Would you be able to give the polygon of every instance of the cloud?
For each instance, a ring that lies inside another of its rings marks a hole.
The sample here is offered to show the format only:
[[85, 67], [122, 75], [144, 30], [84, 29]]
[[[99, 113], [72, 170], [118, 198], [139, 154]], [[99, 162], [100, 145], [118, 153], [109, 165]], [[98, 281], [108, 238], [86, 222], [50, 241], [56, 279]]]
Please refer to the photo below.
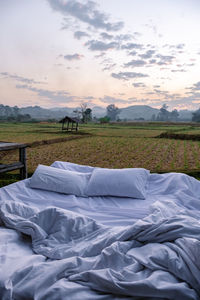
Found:
[[22, 84], [16, 85], [17, 90], [18, 89], [23, 89], [28, 90], [36, 94], [40, 99], [41, 101], [43, 97], [47, 102], [48, 100], [48, 105], [51, 104], [57, 105], [58, 104], [67, 105], [65, 104], [70, 102], [74, 103], [81, 103], [86, 101], [87, 99], [87, 104], [91, 105], [93, 100], [95, 100], [96, 99], [92, 96], [81, 97], [72, 95], [68, 92], [63, 90], [51, 91], [53, 90], [42, 89], [36, 88], [26, 84], [22, 85]]
[[112, 35], [105, 32], [103, 32], [100, 34], [101, 38], [108, 40], [112, 40], [118, 42], [118, 43], [122, 43], [124, 41], [129, 41], [134, 38], [132, 34], [122, 34]]
[[138, 53], [134, 50], [130, 52], [127, 54], [131, 56], [136, 56], [137, 54]]
[[85, 56], [80, 54], [74, 53], [76, 54], [68, 55], [70, 54], [63, 56], [64, 58], [65, 59], [69, 61], [78, 60], [79, 60]]
[[84, 37], [89, 37], [89, 34], [85, 32], [81, 31], [77, 31], [74, 33], [74, 37], [79, 40]]
[[171, 72], [188, 72], [184, 69], [172, 69]]
[[87, 1], [86, 3], [82, 3], [82, 1], [70, 0], [66, 1], [60, 0], [47, 0], [50, 5], [54, 10], [59, 12], [63, 15], [68, 16], [68, 15], [77, 19], [80, 21], [90, 25], [91, 26], [97, 29], [104, 29], [108, 31], [117, 31], [123, 28], [124, 24], [123, 22], [110, 22], [109, 20], [109, 16], [103, 12], [99, 10], [97, 5], [98, 4], [93, 1]]
[[130, 34], [119, 34], [121, 35], [116, 35], [115, 38], [115, 40], [123, 42], [121, 41], [128, 41], [132, 39], [134, 37]]
[[112, 59], [108, 58], [104, 58], [106, 59], [102, 60], [101, 65], [103, 65], [104, 66], [102, 70], [102, 71], [111, 70], [116, 66], [116, 62], [115, 64]]
[[134, 43], [129, 43], [125, 45], [122, 45], [121, 48], [124, 49], [131, 50], [134, 49], [143, 49], [144, 46], [142, 44]]
[[194, 86], [187, 88], [188, 89], [189, 89], [193, 92], [200, 91], [200, 81], [198, 82], [192, 85]]
[[156, 63], [159, 65], [167, 65], [172, 63], [175, 57], [171, 55], [164, 55], [158, 54], [155, 56], [161, 60]]
[[171, 49], [175, 49], [182, 50], [185, 46], [185, 44], [183, 43], [182, 43], [175, 45], [166, 44], [162, 47], [167, 47]]
[[88, 96], [83, 99], [90, 100], [95, 100], [95, 97], [91, 96]]
[[140, 87], [144, 88], [147, 86], [142, 82], [138, 82], [131, 84], [136, 88], [140, 88]]
[[89, 46], [88, 49], [92, 51], [106, 51], [111, 49], [115, 49], [119, 47], [118, 43], [114, 42], [106, 43], [101, 41], [95, 40], [91, 40], [84, 44], [87, 46]]
[[152, 51], [154, 50], [151, 50], [151, 52], [149, 52], [150, 50], [148, 51], [144, 54], [138, 56], [145, 58], [151, 58], [149, 61], [148, 63], [152, 65], [159, 65], [157, 66], [169, 65], [173, 63], [175, 58], [176, 57], [172, 55], [168, 55], [156, 54], [152, 59], [151, 56], [151, 55], [155, 54]]
[[[147, 95], [151, 95], [151, 99], [149, 96], [148, 98], [132, 99], [135, 102], [142, 102], [144, 106], [144, 104], [160, 108], [163, 104], [167, 104], [171, 109], [179, 108], [178, 107], [183, 109], [190, 106], [192, 110], [194, 106], [193, 104], [200, 104], [200, 92], [198, 93], [194, 93], [191, 95], [187, 96], [183, 96], [177, 93], [170, 93], [167, 91], [163, 91], [159, 89], [155, 89], [153, 93], [152, 91], [144, 94]], [[196, 87], [200, 88], [200, 82], [198, 86]]]
[[25, 89], [31, 91], [35, 93], [40, 97], [43, 97], [48, 99], [52, 101], [50, 102], [56, 102], [54, 103], [61, 102], [69, 102], [74, 101], [74, 102], [78, 99], [75, 97], [71, 96], [68, 92], [64, 91], [54, 91], [43, 89], [39, 89], [26, 84], [24, 85], [16, 85], [16, 88], [21, 89]]
[[189, 91], [185, 93], [190, 96], [187, 97], [191, 98], [192, 103], [199, 103], [200, 105], [200, 81], [199, 81], [195, 83], [190, 87], [184, 88]]
[[193, 87], [193, 90], [197, 91], [198, 90], [199, 92], [200, 88], [200, 81], [196, 83], [195, 83]]
[[105, 71], [109, 70], [109, 71], [113, 69], [116, 65], [115, 63], [107, 63], [103, 66], [105, 67], [101, 70]]
[[134, 36], [137, 37], [143, 36], [142, 35], [142, 33], [138, 32], [134, 32]]
[[155, 53], [155, 50], [150, 50], [146, 51], [146, 53], [139, 55], [140, 57], [144, 59], [148, 59], [152, 57]]
[[98, 58], [102, 58], [106, 56], [106, 52], [101, 52], [100, 54], [93, 56], [98, 59]]
[[156, 59], [152, 59], [148, 62], [151, 64], [156, 64], [157, 62], [157, 60]]
[[121, 80], [127, 80], [135, 78], [137, 78], [150, 77], [146, 74], [133, 72], [120, 72], [118, 73], [113, 73], [110, 75], [114, 78]]
[[0, 75], [2, 75], [4, 79], [5, 78], [10, 78], [15, 80], [21, 82], [29, 84], [45, 84], [45, 82], [37, 81], [36, 81], [33, 79], [23, 77], [16, 75], [11, 74], [7, 72], [0, 72]]
[[100, 35], [102, 39], [103, 37], [104, 41], [105, 39], [109, 40], [113, 39], [113, 35], [111, 35], [105, 32], [102, 32]]
[[129, 62], [125, 64], [124, 63], [124, 67], [142, 67], [146, 65], [147, 63], [143, 60], [133, 60]]
[[169, 96], [169, 92], [167, 91], [165, 91], [155, 88], [154, 91], [156, 94], [162, 95], [166, 97], [168, 97]]
[[195, 63], [188, 63], [190, 64], [186, 64], [184, 65], [190, 67], [195, 66]]
[[185, 46], [185, 44], [181, 43], [183, 44], [180, 44], [176, 45], [176, 49], [183, 49]]
[[133, 100], [131, 99], [126, 100], [119, 98], [112, 97], [108, 96], [104, 96], [103, 98], [99, 98], [100, 101], [104, 103], [111, 104], [121, 103], [122, 104], [129, 104], [133, 102]]

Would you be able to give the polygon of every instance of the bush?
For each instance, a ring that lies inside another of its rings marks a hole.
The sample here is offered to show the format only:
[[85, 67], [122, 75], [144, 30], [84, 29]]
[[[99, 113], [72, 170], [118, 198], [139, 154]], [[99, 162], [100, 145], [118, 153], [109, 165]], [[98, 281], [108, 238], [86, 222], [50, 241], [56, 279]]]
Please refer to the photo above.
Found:
[[104, 117], [99, 119], [99, 120], [101, 124], [105, 123], [109, 123], [110, 122], [110, 118], [106, 116]]

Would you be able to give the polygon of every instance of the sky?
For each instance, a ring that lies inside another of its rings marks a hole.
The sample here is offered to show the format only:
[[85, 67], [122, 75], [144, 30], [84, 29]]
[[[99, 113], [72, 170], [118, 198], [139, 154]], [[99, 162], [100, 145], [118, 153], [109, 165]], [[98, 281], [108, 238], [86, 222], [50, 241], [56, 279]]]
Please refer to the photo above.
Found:
[[88, 107], [100, 106], [106, 107], [110, 104], [114, 104], [120, 108], [135, 105], [148, 105], [159, 109], [163, 104], [167, 104], [169, 110], [176, 109], [186, 109], [195, 110], [200, 107], [200, 41], [199, 37], [200, 23], [200, 0], [90, 0], [0, 0], [0, 103], [6, 105], [22, 107], [37, 105], [46, 108], [61, 107], [76, 107], [83, 103], [87, 103]]

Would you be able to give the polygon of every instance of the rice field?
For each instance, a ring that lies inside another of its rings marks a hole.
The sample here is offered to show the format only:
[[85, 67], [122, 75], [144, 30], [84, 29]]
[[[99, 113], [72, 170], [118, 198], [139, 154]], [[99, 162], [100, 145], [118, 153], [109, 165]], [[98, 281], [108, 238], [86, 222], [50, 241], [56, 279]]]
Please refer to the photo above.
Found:
[[[28, 126], [22, 126], [22, 124], [0, 124], [0, 140], [16, 142], [31, 142], [48, 139], [48, 140], [60, 137], [75, 137], [72, 139], [57, 143], [34, 146], [27, 148], [27, 163], [29, 175], [33, 173], [38, 164], [50, 165], [56, 160], [66, 161], [81, 164], [112, 168], [119, 168], [140, 167], [148, 169], [152, 172], [167, 172], [178, 171], [188, 173], [196, 171], [200, 173], [200, 142], [188, 140], [162, 139], [157, 137], [160, 133], [168, 131], [182, 132], [187, 130], [187, 125], [177, 125], [171, 126], [163, 124], [157, 124], [129, 125], [123, 126], [119, 124], [107, 125], [92, 124], [90, 125], [82, 125], [78, 133], [63, 133], [60, 128], [59, 124], [28, 124]], [[0, 157], [0, 161], [8, 162], [10, 163], [16, 161], [18, 157], [18, 152], [10, 152], [4, 153], [4, 157]], [[0, 180], [4, 178], [9, 175], [2, 174]], [[194, 132], [199, 132], [195, 127]]]
[[146, 168], [154, 172], [172, 171], [179, 170], [187, 172], [189, 170], [196, 170], [200, 169], [200, 142], [164, 139], [148, 138], [134, 138], [98, 137], [90, 137], [79, 140], [74, 140], [57, 144], [54, 144], [30, 148], [28, 150], [27, 156], [28, 170], [32, 173], [39, 163], [49, 165], [56, 160], [68, 161], [81, 164], [92, 165], [101, 167], [118, 168], [141, 167]]
[[25, 143], [30, 143], [35, 141], [48, 140], [55, 138], [63, 137], [64, 133], [60, 130], [61, 125], [59, 124], [53, 124], [49, 123], [45, 124], [41, 123], [0, 123], [0, 141], [16, 142]]

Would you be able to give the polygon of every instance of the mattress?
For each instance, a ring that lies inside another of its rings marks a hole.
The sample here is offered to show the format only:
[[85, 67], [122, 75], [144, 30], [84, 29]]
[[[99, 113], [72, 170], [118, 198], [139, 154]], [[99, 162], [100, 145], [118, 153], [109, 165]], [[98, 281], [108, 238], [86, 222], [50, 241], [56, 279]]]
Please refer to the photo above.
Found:
[[[199, 220], [200, 204], [200, 181], [181, 173], [167, 173], [165, 174], [150, 174], [148, 178], [146, 198], [144, 200], [125, 197], [102, 196], [90, 197], [81, 197], [43, 190], [30, 188], [30, 179], [23, 180], [0, 189], [0, 218], [1, 222], [0, 233], [0, 262], [1, 266], [0, 277], [0, 291], [1, 299], [95, 299], [200, 299], [200, 266], [197, 262], [200, 252], [200, 224]], [[59, 169], [81, 172], [93, 171], [92, 167], [79, 165], [66, 162], [55, 162], [52, 166]]]

